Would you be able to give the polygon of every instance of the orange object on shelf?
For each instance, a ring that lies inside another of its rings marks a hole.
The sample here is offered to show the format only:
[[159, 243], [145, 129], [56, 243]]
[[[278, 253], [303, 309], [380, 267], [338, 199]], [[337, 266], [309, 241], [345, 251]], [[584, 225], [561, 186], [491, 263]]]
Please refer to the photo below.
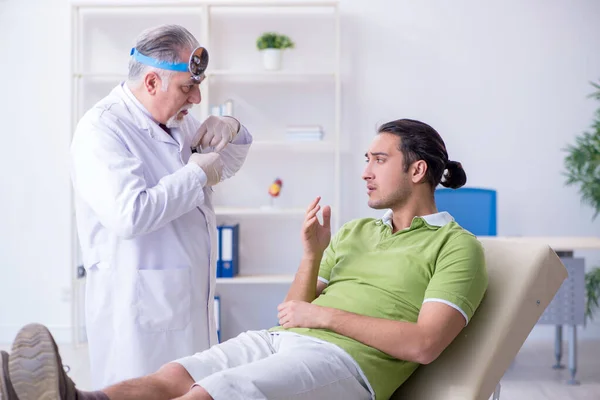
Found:
[[282, 180], [278, 178], [270, 185], [268, 193], [273, 197], [278, 197], [280, 193], [282, 185]]

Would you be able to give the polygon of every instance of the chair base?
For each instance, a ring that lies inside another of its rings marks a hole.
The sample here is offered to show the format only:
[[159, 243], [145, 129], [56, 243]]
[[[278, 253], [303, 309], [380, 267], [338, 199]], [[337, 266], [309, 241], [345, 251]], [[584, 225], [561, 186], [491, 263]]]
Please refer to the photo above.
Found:
[[498, 383], [493, 394], [492, 400], [498, 400], [500, 399], [500, 395], [501, 385], [502, 384]]

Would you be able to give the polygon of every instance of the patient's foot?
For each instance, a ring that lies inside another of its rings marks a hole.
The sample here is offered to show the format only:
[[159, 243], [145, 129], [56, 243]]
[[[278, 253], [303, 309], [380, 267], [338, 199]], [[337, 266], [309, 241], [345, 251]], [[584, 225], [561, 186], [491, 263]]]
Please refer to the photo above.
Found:
[[65, 372], [63, 366], [56, 343], [47, 328], [39, 324], [30, 324], [21, 329], [17, 335], [13, 344], [9, 362], [10, 379], [19, 400], [39, 400], [44, 399], [77, 400], [75, 385]]
[[4, 351], [0, 351], [0, 400], [18, 400], [18, 398], [11, 383], [9, 375], [9, 355]]

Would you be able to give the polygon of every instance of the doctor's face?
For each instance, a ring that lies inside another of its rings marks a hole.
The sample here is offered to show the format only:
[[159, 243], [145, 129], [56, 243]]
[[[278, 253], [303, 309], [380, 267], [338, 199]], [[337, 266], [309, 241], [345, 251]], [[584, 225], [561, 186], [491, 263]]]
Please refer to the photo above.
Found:
[[193, 81], [190, 74], [181, 72], [173, 75], [170, 80], [166, 91], [161, 89], [157, 92], [156, 101], [158, 102], [157, 107], [161, 113], [161, 118], [168, 127], [173, 127], [179, 124], [187, 114], [189, 109], [195, 104], [200, 103], [201, 99], [199, 84]]
[[[194, 104], [199, 104], [201, 100], [201, 95], [199, 87], [199, 83], [191, 79], [192, 75], [188, 72], [178, 72], [171, 75], [167, 88], [167, 90], [163, 90], [161, 81], [161, 87], [156, 92], [155, 100], [156, 102], [156, 108], [160, 114], [160, 122], [164, 123], [169, 127], [175, 127], [181, 122], [188, 111]], [[182, 53], [181, 60], [188, 60], [191, 52], [187, 51]]]

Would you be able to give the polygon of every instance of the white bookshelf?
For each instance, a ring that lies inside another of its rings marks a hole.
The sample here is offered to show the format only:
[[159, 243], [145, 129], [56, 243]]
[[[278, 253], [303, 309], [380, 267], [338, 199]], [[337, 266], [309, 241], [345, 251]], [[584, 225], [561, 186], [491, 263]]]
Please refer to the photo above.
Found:
[[281, 208], [259, 207], [253, 208], [219, 207], [215, 207], [215, 213], [219, 216], [298, 216], [303, 217], [305, 210], [300, 208]]
[[335, 145], [331, 143], [326, 143], [315, 141], [291, 141], [279, 140], [281, 141], [272, 140], [270, 141], [255, 141], [252, 146], [252, 151], [281, 151], [297, 153], [302, 152], [314, 153], [317, 152], [334, 153], [336, 149]]
[[295, 78], [314, 79], [315, 77], [334, 78], [336, 74], [334, 71], [289, 71], [281, 70], [275, 71], [245, 70], [217, 70], [213, 71], [207, 71], [206, 76], [209, 77], [213, 76], [222, 77], [241, 77], [245, 76], [250, 77], [263, 77], [276, 79], [287, 78]]
[[[234, 278], [217, 278], [217, 294], [221, 295], [223, 334], [225, 339], [243, 327], [253, 328], [274, 322], [267, 314], [283, 296], [292, 280], [301, 256], [299, 233], [306, 206], [318, 194], [333, 209], [332, 226], [334, 232], [339, 228], [340, 200], [341, 117], [340, 16], [337, 1], [225, 0], [72, 0], [72, 131], [83, 114], [120, 82], [126, 79], [129, 54], [135, 38], [143, 29], [163, 23], [176, 23], [185, 26], [209, 52], [210, 60], [205, 81], [201, 84], [202, 102], [193, 108], [192, 114], [202, 120], [209, 115], [211, 106], [233, 99], [235, 115], [252, 133], [254, 141], [245, 164], [235, 177], [215, 187], [213, 201], [218, 223], [240, 223], [240, 275]], [[268, 30], [287, 34], [297, 44], [294, 49], [284, 51], [282, 70], [268, 71], [262, 67], [260, 54], [255, 46], [257, 37]], [[290, 125], [318, 125], [323, 127], [325, 137], [319, 141], [286, 141], [285, 127]], [[83, 289], [86, 280], [74, 278], [73, 290], [74, 306], [73, 318], [77, 342], [81, 342], [80, 328], [83, 324]], [[275, 177], [283, 180], [281, 196], [271, 207], [267, 191]], [[80, 265], [79, 244], [73, 234], [73, 265]]]

